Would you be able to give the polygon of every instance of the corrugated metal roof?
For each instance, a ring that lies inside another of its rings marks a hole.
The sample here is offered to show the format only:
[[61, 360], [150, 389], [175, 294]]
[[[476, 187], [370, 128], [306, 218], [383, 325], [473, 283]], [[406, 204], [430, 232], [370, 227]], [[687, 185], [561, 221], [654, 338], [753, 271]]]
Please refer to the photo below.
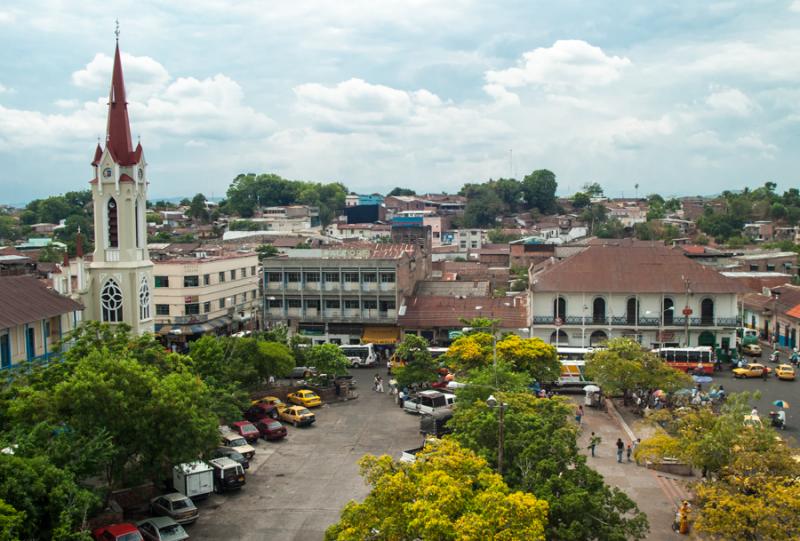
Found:
[[464, 326], [462, 318], [469, 319], [480, 317], [499, 319], [501, 328], [522, 328], [527, 326], [527, 299], [523, 297], [514, 298], [508, 297], [499, 298], [483, 297], [458, 298], [452, 297], [426, 296], [417, 296], [406, 300], [405, 312], [399, 315], [398, 322], [401, 327], [432, 327], [459, 328]]
[[41, 320], [77, 310], [84, 310], [82, 305], [48, 288], [32, 276], [9, 276], [0, 278], [0, 329], [4, 329]]

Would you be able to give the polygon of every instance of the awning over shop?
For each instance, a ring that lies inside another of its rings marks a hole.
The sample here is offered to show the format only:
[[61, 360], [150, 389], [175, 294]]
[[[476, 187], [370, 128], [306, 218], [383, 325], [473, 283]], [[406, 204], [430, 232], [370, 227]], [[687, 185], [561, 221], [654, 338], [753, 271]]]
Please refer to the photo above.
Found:
[[362, 337], [362, 343], [370, 343], [378, 345], [386, 345], [395, 344], [399, 339], [399, 329], [396, 327], [365, 327]]
[[208, 322], [209, 326], [210, 324], [213, 329], [218, 329], [226, 326], [230, 324], [232, 320], [230, 317], [227, 316], [223, 317], [217, 318]]

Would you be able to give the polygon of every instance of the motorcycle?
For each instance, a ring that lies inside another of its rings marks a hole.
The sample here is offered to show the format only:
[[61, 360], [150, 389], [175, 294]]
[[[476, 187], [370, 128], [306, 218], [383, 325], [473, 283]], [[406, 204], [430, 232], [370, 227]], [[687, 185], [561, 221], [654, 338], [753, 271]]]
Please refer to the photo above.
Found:
[[770, 362], [775, 363], [779, 363], [780, 359], [780, 356], [778, 351], [773, 351], [769, 358]]
[[785, 421], [781, 418], [777, 412], [771, 411], [769, 412], [770, 422], [771, 426], [777, 428], [781, 430], [785, 430]]

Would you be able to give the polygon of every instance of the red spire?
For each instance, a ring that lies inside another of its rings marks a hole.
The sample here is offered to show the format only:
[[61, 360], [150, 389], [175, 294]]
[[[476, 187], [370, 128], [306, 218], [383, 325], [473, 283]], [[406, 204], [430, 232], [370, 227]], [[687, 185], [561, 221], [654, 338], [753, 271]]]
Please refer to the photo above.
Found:
[[132, 142], [127, 107], [126, 96], [118, 42], [115, 53], [109, 103], [106, 142], [106, 146], [110, 151], [115, 161], [121, 165], [133, 165], [133, 153]]

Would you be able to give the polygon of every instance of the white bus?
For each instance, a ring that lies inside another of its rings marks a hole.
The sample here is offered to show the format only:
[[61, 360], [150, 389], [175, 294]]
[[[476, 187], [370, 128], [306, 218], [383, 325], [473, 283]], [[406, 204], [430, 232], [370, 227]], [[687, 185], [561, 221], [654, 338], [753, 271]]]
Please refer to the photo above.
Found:
[[561, 372], [558, 383], [560, 387], [581, 387], [594, 383], [585, 377], [585, 358], [587, 354], [593, 352], [596, 348], [588, 348], [560, 346], [557, 349], [558, 358], [561, 363]]
[[342, 352], [350, 361], [352, 367], [369, 367], [377, 365], [377, 355], [372, 343], [367, 344], [353, 345], [340, 345], [339, 347]]

